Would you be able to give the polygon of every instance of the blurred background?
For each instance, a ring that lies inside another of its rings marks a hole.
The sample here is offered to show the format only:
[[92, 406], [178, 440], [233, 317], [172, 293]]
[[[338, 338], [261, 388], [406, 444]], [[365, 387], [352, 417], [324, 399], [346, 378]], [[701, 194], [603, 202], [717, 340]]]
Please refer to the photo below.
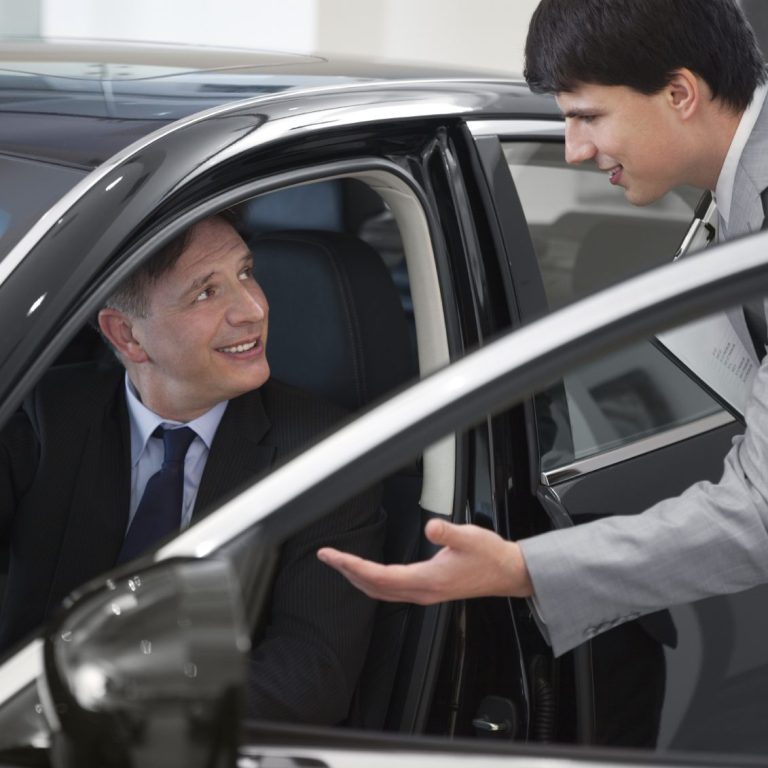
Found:
[[[144, 0], [0, 0], [0, 35], [148, 41], [286, 51], [298, 53], [324, 52], [378, 59], [437, 64], [509, 74], [521, 74], [524, 43], [528, 22], [539, 0], [341, 0]], [[739, 0], [751, 19], [764, 50], [768, 50], [768, 0]]]
[[0, 0], [0, 35], [36, 36], [154, 41], [308, 53], [319, 51], [372, 58], [450, 65], [516, 74], [522, 71], [523, 47], [529, 18], [539, 0], [305, 0], [105, 0]]

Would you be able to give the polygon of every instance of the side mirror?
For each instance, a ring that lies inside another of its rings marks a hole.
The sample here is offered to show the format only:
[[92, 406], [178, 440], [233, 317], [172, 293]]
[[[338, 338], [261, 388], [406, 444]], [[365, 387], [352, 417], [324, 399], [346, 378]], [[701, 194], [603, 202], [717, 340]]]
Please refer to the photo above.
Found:
[[44, 649], [45, 679], [41, 688], [41, 701], [53, 730], [51, 758], [54, 765], [66, 768], [89, 766], [223, 767], [236, 765], [239, 724], [243, 709], [249, 639], [243, 616], [239, 586], [227, 562], [213, 560], [172, 560], [107, 580], [79, 597], [47, 634]]

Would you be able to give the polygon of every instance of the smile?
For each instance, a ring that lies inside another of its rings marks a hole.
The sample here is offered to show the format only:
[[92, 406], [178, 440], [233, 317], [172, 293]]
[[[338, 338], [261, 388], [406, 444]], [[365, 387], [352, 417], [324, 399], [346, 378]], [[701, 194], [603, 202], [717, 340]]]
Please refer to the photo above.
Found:
[[219, 348], [218, 351], [229, 354], [241, 354], [252, 350], [259, 345], [260, 339], [255, 339], [257, 340], [231, 346]]
[[623, 165], [618, 165], [608, 171], [609, 175], [609, 180], [611, 184], [617, 184], [619, 180], [623, 170]]

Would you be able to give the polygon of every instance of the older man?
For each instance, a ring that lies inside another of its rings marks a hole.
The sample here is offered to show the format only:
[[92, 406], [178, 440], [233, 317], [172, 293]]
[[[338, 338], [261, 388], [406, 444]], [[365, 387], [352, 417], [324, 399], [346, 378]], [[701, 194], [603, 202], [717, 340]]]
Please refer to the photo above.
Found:
[[[253, 275], [250, 250], [226, 218], [214, 215], [197, 223], [152, 258], [119, 289], [97, 316], [100, 329], [124, 366], [90, 364], [55, 367], [41, 381], [0, 436], [0, 537], [11, 540], [11, 560], [0, 626], [0, 641], [5, 648], [46, 619], [70, 590], [111, 567], [142, 553], [164, 536], [208, 513], [218, 502], [339, 418], [338, 410], [305, 393], [269, 380], [267, 356], [268, 303]], [[374, 604], [317, 564], [313, 553], [319, 543], [334, 541], [370, 557], [380, 552], [384, 525], [375, 492], [354, 500], [285, 545], [273, 589], [270, 621], [253, 648], [249, 686], [249, 714], [262, 718], [333, 724], [345, 718], [371, 633]]]

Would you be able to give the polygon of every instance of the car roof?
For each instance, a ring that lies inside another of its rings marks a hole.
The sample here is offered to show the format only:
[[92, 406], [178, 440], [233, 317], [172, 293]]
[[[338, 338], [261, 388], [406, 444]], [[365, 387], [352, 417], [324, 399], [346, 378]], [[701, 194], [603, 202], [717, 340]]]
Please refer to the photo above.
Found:
[[391, 82], [433, 84], [443, 95], [453, 81], [465, 91], [468, 78], [478, 81], [486, 95], [496, 89], [508, 96], [512, 87], [516, 98], [504, 98], [504, 111], [528, 116], [553, 117], [559, 115], [551, 97], [533, 96], [521, 79], [485, 72], [459, 71], [455, 69], [328, 57], [174, 45], [154, 45], [108, 42], [0, 39], [0, 152], [92, 169], [140, 138], [172, 122], [214, 107], [254, 97], [269, 97], [289, 90], [325, 88], [330, 90]]

